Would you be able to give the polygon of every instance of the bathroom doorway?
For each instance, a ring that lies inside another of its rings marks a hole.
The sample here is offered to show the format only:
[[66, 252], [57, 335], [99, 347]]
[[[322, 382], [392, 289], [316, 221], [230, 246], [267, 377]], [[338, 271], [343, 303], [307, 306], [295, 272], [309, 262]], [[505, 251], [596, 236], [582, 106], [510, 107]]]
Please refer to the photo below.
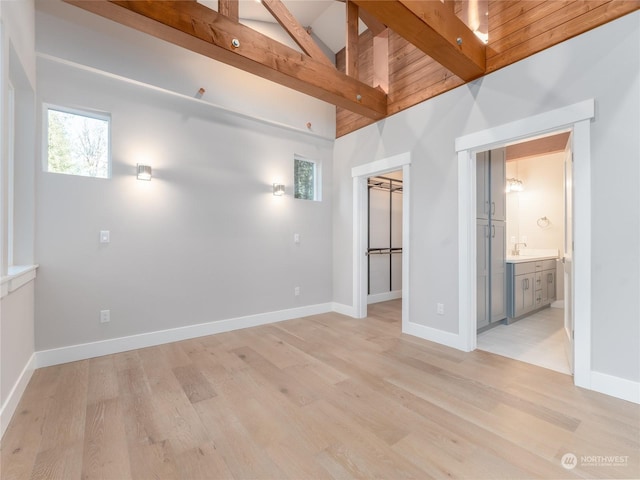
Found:
[[592, 389], [591, 332], [592, 311], [590, 307], [592, 270], [591, 251], [592, 224], [591, 189], [591, 123], [595, 115], [595, 100], [589, 99], [574, 104], [516, 119], [510, 122], [457, 137], [454, 144], [458, 159], [459, 283], [459, 334], [460, 348], [470, 352], [477, 348], [476, 295], [476, 240], [475, 153], [497, 148], [537, 135], [542, 136], [552, 132], [571, 131], [572, 161], [572, 235], [579, 248], [572, 249], [571, 276], [571, 308], [573, 324], [567, 339], [573, 351], [574, 367], [573, 381], [576, 386]]
[[[506, 317], [478, 331], [477, 348], [567, 374], [572, 374], [573, 349], [568, 347], [567, 326], [571, 332], [571, 240], [567, 241], [567, 235], [571, 236], [572, 200], [571, 131], [565, 131], [521, 141], [504, 147], [504, 176], [501, 180], [505, 214], [504, 239], [499, 243], [505, 247], [504, 258], [492, 258], [491, 265], [504, 261], [505, 281], [503, 285]], [[478, 264], [485, 264], [478, 251]], [[479, 288], [478, 302], [482, 301]]]

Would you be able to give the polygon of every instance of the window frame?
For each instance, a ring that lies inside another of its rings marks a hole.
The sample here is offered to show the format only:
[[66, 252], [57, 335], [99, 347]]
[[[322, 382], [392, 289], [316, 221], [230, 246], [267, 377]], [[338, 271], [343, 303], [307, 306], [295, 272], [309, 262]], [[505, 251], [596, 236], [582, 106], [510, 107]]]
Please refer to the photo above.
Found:
[[[293, 197], [297, 200], [301, 200], [314, 201], [318, 202], [322, 201], [322, 171], [320, 162], [297, 154], [294, 154], [294, 162]], [[313, 198], [304, 198], [296, 196], [296, 180], [295, 169], [296, 161], [301, 161], [313, 164]]]
[[16, 95], [15, 88], [11, 80], [7, 80], [7, 97], [8, 101], [7, 116], [8, 120], [7, 125], [7, 221], [7, 252], [6, 267], [8, 269], [14, 266], [15, 223], [15, 152], [16, 118], [16, 104], [15, 99]]
[[[43, 128], [42, 137], [42, 164], [43, 172], [62, 175], [67, 175], [71, 177], [90, 178], [102, 180], [108, 180], [112, 178], [112, 118], [110, 113], [89, 108], [81, 107], [68, 107], [53, 103], [43, 102], [42, 107], [42, 124]], [[107, 122], [107, 177], [57, 172], [49, 170], [49, 110], [53, 110], [59, 112]]]

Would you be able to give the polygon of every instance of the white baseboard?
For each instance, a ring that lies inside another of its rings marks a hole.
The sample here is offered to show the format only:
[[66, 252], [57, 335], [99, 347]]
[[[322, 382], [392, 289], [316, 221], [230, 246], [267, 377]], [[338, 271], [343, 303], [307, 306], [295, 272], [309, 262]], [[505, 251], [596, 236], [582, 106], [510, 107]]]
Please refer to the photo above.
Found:
[[319, 304], [223, 320], [152, 332], [88, 343], [69, 346], [36, 352], [36, 364], [38, 368], [112, 354], [142, 348], [220, 333], [319, 314], [332, 312], [332, 303]]
[[36, 363], [36, 356], [34, 352], [31, 356], [13, 387], [6, 400], [0, 409], [0, 439], [3, 436], [8, 426], [22, 396], [34, 372]]
[[629, 380], [594, 371], [591, 371], [591, 384], [590, 386], [592, 390], [625, 400], [638, 404], [640, 404], [640, 382], [636, 382]]
[[387, 292], [376, 294], [371, 294], [367, 296], [367, 303], [372, 304], [402, 298], [402, 290], [398, 290], [396, 291]]
[[337, 313], [355, 318], [356, 318], [355, 310], [353, 306], [343, 304], [335, 302], [333, 302], [332, 305], [332, 311]]
[[463, 351], [468, 351], [466, 343], [461, 335], [447, 332], [407, 321], [406, 326], [403, 322], [403, 328], [402, 332], [411, 335]]

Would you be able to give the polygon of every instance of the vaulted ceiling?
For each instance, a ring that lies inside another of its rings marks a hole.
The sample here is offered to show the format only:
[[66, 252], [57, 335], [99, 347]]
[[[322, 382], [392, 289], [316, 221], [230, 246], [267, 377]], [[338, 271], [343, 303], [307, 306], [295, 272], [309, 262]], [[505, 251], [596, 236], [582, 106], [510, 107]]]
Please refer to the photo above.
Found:
[[[287, 0], [240, 1], [236, 0], [127, 1], [119, 0], [64, 0], [69, 3], [172, 43], [338, 106], [337, 135], [343, 134], [375, 121], [495, 70], [620, 16], [640, 8], [639, 0], [578, 0], [571, 2], [548, 1], [428, 0]], [[296, 44], [288, 46], [260, 32], [255, 22], [277, 22]], [[419, 67], [412, 70], [407, 61]], [[398, 73], [399, 67], [405, 71], [404, 76]]]

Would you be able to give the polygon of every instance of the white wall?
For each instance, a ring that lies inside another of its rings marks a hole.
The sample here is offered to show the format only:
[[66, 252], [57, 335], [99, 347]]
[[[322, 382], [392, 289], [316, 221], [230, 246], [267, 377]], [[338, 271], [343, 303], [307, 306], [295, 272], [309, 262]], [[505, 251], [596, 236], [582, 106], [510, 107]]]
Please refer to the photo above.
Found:
[[2, 317], [0, 321], [0, 349], [1, 353], [0, 372], [0, 406], [1, 410], [0, 427], [0, 437], [4, 432], [33, 370], [33, 366], [30, 362], [34, 353], [34, 283], [30, 282], [0, 300], [0, 309]]
[[[412, 265], [410, 283], [410, 321], [446, 332], [458, 333], [458, 221], [457, 164], [454, 143], [457, 137], [592, 98], [596, 100], [597, 110], [591, 131], [592, 207], [592, 370], [636, 382], [640, 379], [640, 306], [637, 300], [640, 283], [639, 219], [640, 205], [637, 183], [639, 177], [640, 85], [639, 77], [640, 41], [640, 13], [636, 12], [470, 83], [375, 124], [338, 139], [334, 149], [334, 302], [352, 305], [352, 167], [407, 151], [411, 151], [411, 225]], [[445, 316], [435, 314], [437, 302], [445, 304]], [[630, 247], [620, 249], [620, 238]], [[580, 247], [580, 240], [576, 238], [576, 249]]]
[[[331, 142], [228, 114], [201, 103], [181, 98], [46, 59], [38, 59], [38, 102], [80, 106], [112, 113], [112, 178], [108, 180], [37, 172], [37, 229], [36, 256], [40, 266], [36, 294], [36, 350], [41, 350], [317, 304], [331, 302]], [[294, 153], [322, 162], [324, 201], [316, 202], [292, 199]], [[151, 182], [136, 181], [134, 174], [136, 162], [152, 164], [154, 174]], [[272, 182], [282, 180], [290, 193], [284, 197], [273, 197]], [[98, 241], [99, 230], [111, 231], [111, 244], [101, 245]], [[99, 310], [111, 309], [111, 323], [99, 324]], [[301, 234], [301, 244], [294, 245], [293, 233]], [[294, 286], [300, 286], [302, 294], [294, 298]]]
[[23, 65], [27, 77], [31, 85], [35, 87], [36, 72], [35, 61], [35, 37], [34, 14], [34, 0], [1, 1], [2, 7], [1, 11], [2, 20], [6, 33], [14, 47]]
[[[17, 230], [16, 262], [33, 262], [33, 225], [34, 221], [33, 204], [33, 145], [34, 141], [33, 108], [33, 90], [35, 86], [35, 60], [34, 41], [35, 37], [34, 6], [32, 1], [21, 0], [13, 2], [1, 2], [0, 57], [1, 132], [0, 145], [1, 184], [0, 188], [2, 212], [0, 225], [3, 251], [2, 262], [6, 262], [6, 254], [8, 219], [8, 164], [9, 122], [7, 104], [9, 79], [15, 88], [17, 108], [15, 132], [16, 143], [15, 160], [16, 179], [15, 186], [15, 219]], [[34, 351], [34, 284], [30, 282], [14, 290], [8, 277], [3, 277], [0, 307], [0, 437], [4, 432], [33, 370], [32, 360]], [[6, 266], [1, 270], [6, 273]]]
[[[335, 107], [172, 45], [59, 1], [37, 1], [38, 101], [107, 111], [112, 114], [113, 179], [101, 180], [49, 174], [37, 169], [37, 261], [41, 265], [36, 297], [36, 349], [41, 350], [331, 302], [331, 140], [335, 127]], [[322, 162], [324, 201], [312, 202], [292, 199], [294, 153]], [[151, 183], [135, 181], [133, 173], [136, 162], [152, 164], [154, 175]], [[284, 181], [288, 194], [283, 199], [272, 196], [272, 182]], [[107, 246], [97, 243], [100, 229], [111, 230], [111, 243]], [[111, 323], [99, 324], [98, 311], [111, 309]], [[191, 100], [201, 86], [207, 91], [201, 100]], [[301, 234], [301, 244], [293, 244], [293, 233]], [[301, 287], [301, 296], [294, 297], [294, 286]]]
[[335, 107], [326, 103], [269, 81], [160, 40], [58, 0], [37, 0], [36, 5], [37, 39], [37, 52], [62, 58], [192, 97], [202, 87], [207, 91], [201, 100], [255, 117], [281, 123], [300, 130], [307, 130], [306, 123], [312, 123], [311, 132], [326, 138], [335, 138]]

